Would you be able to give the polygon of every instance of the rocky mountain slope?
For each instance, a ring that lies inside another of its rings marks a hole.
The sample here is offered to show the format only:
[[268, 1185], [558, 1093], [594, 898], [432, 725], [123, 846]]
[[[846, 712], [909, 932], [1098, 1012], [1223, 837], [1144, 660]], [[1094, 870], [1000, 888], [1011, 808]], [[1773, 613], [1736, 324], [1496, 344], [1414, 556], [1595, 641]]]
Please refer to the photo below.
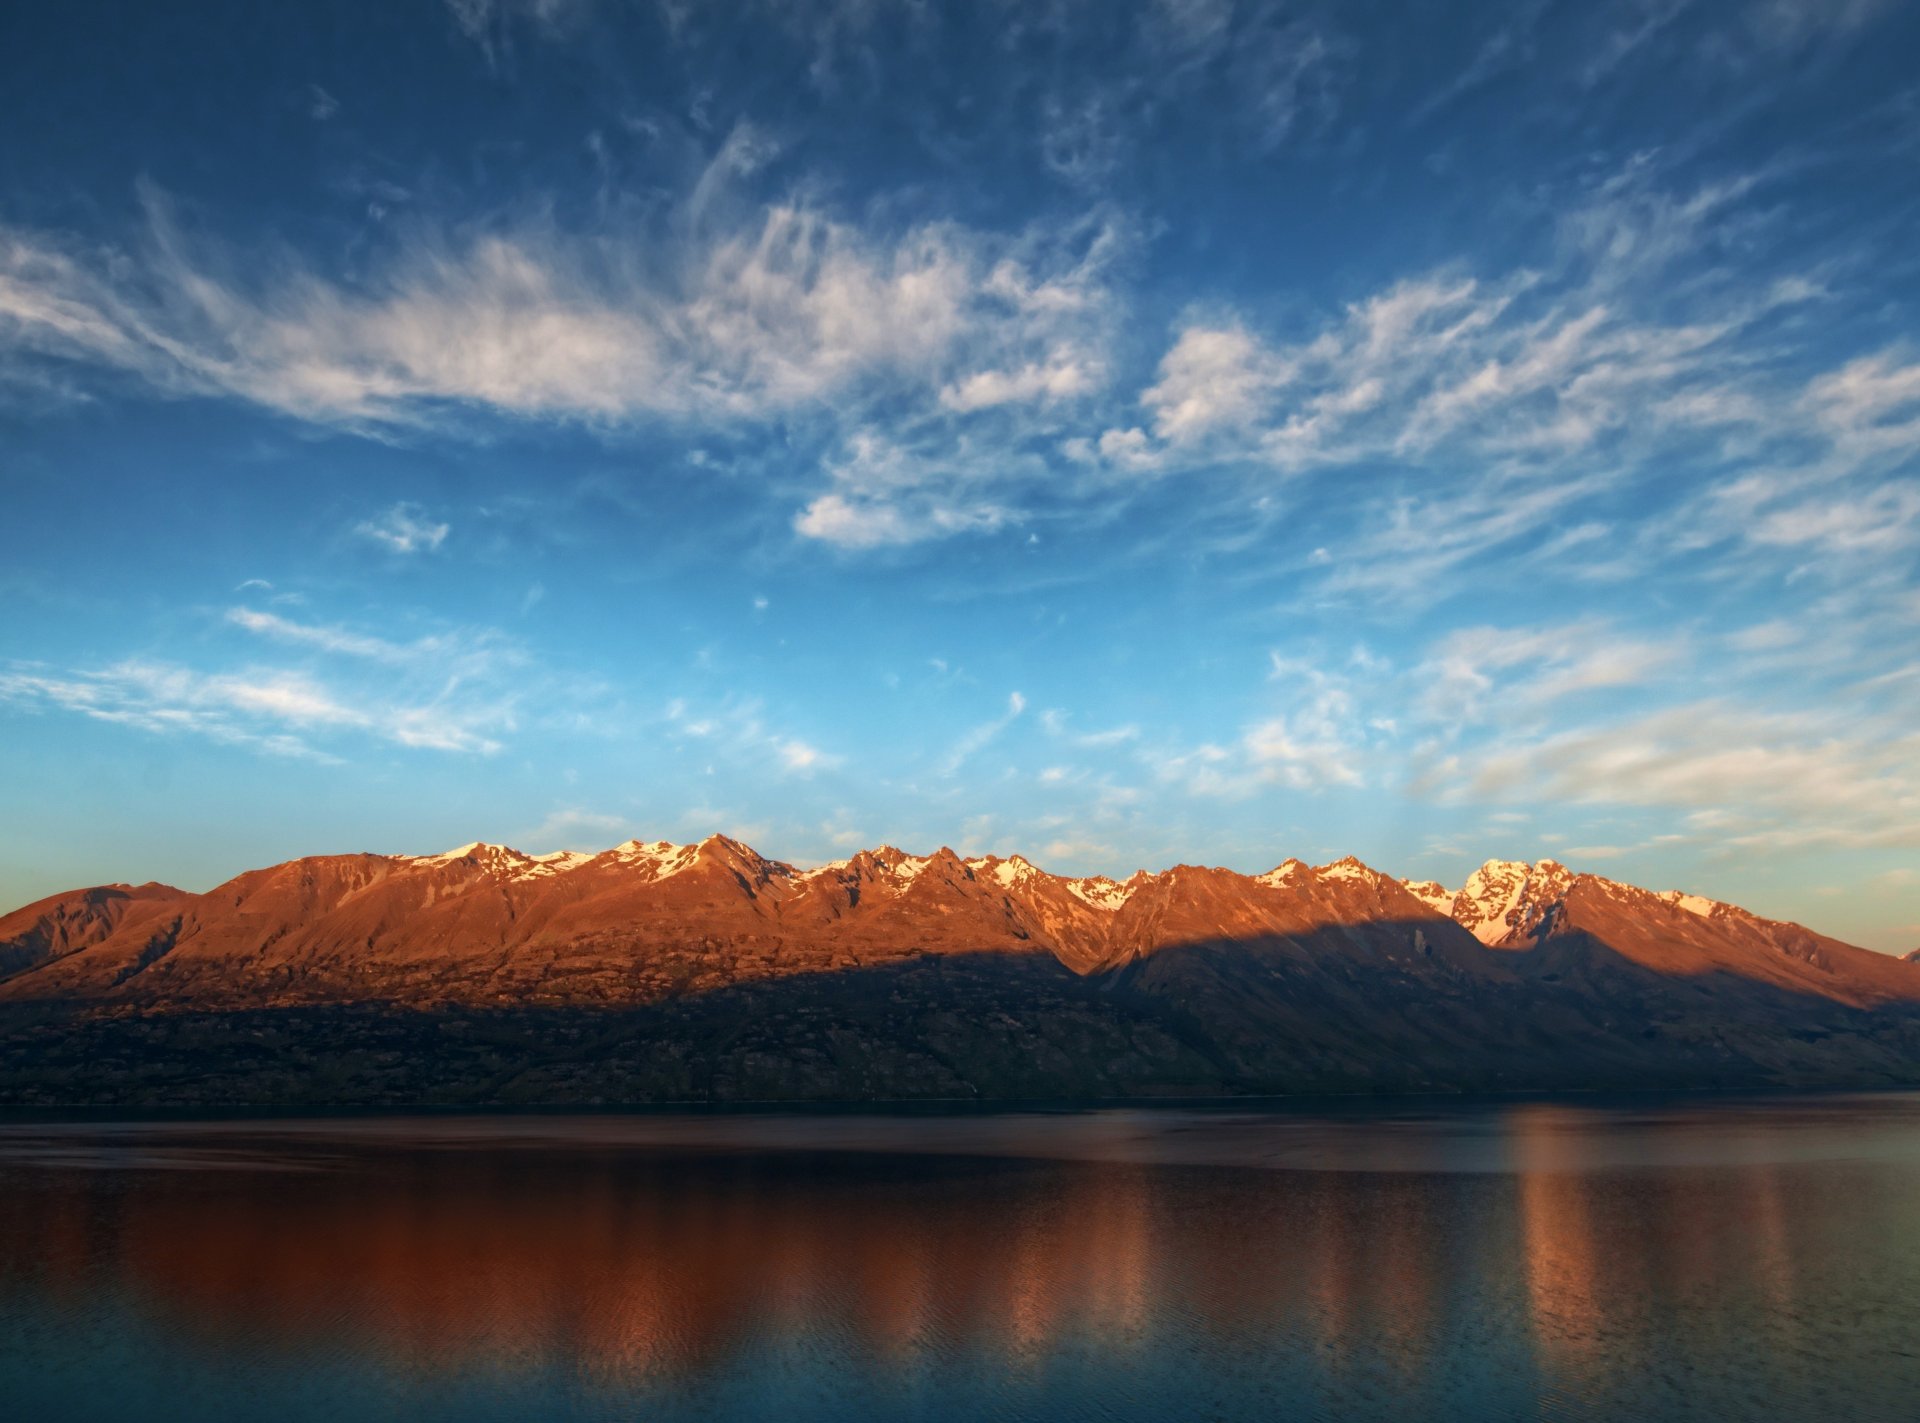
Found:
[[1020, 858], [913, 855], [885, 846], [821, 868], [797, 869], [719, 835], [693, 845], [632, 841], [603, 853], [534, 855], [481, 843], [430, 856], [324, 855], [252, 871], [199, 896], [159, 886], [107, 886], [49, 898], [0, 919], [0, 1100], [646, 1100], [719, 1097], [1018, 1096], [1920, 1081], [1920, 967], [1688, 894], [1657, 894], [1546, 862], [1488, 862], [1460, 890], [1394, 879], [1350, 858], [1314, 868], [1293, 859], [1260, 876], [1186, 865], [1121, 881], [1053, 876]]

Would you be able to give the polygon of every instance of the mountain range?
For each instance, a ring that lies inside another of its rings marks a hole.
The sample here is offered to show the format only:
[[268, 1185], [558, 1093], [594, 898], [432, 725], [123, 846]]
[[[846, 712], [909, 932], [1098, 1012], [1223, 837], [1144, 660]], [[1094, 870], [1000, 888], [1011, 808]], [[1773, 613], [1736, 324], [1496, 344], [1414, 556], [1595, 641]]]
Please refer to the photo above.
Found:
[[805, 870], [718, 835], [695, 844], [632, 841], [604, 852], [533, 855], [483, 842], [428, 856], [361, 854], [308, 857], [249, 872], [200, 895], [157, 884], [100, 886], [50, 897], [0, 918], [0, 1102], [541, 1103], [912, 1098], [1070, 1098], [1320, 1092], [1480, 1091], [1895, 1084], [1920, 1080], [1920, 966], [1689, 893], [1646, 891], [1553, 862], [1488, 861], [1459, 889], [1390, 877], [1351, 857], [1315, 867], [1291, 859], [1261, 875], [1188, 865], [1120, 880], [1050, 875], [1021, 856], [912, 855], [886, 846]]

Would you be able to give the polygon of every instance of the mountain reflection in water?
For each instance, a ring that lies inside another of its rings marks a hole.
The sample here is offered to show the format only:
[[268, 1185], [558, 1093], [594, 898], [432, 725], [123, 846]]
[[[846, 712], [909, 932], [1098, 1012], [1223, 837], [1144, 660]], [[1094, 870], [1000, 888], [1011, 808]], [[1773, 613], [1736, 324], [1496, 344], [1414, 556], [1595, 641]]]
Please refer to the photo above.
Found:
[[1546, 1105], [1339, 1114], [1143, 1111], [967, 1117], [567, 1117], [0, 1127], [0, 1394], [20, 1402], [18, 1417], [971, 1417], [1900, 1418], [1920, 1393], [1920, 1097], [1902, 1095], [1611, 1109]]

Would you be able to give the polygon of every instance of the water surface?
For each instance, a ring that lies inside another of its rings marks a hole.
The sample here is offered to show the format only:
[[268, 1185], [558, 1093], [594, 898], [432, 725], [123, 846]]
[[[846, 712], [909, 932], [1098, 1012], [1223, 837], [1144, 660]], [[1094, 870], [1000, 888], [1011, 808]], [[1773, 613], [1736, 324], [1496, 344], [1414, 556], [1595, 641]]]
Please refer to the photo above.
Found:
[[978, 1418], [1909, 1419], [1920, 1403], [1920, 1094], [1600, 1106], [1529, 1104], [1308, 1111], [1126, 1110], [962, 1116], [582, 1116], [111, 1123], [0, 1122], [0, 1391], [14, 1417], [42, 1419]]

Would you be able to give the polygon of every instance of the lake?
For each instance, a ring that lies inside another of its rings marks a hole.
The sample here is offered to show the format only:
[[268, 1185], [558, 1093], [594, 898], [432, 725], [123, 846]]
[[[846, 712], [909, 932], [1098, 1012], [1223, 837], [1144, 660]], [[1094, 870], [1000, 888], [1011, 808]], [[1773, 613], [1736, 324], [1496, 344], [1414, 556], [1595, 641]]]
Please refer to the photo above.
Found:
[[1912, 1419], [1920, 1409], [1920, 1093], [1800, 1098], [878, 1115], [633, 1115], [110, 1122], [0, 1119], [0, 1397], [23, 1419], [1603, 1419]]

